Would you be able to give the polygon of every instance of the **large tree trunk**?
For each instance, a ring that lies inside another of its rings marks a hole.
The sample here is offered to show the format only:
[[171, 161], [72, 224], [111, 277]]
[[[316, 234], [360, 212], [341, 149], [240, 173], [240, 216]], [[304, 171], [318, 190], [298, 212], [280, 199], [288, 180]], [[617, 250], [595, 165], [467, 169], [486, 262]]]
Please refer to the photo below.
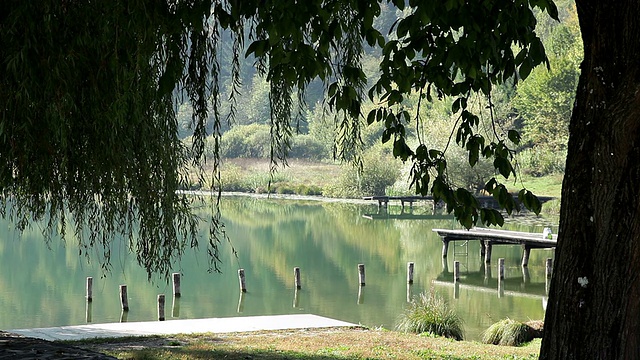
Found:
[[546, 315], [540, 359], [640, 359], [640, 20], [640, 3], [636, 0], [613, 1], [591, 0], [576, 0], [585, 51], [575, 104], [570, 126], [570, 136], [566, 169], [563, 186], [559, 236], [549, 302]]

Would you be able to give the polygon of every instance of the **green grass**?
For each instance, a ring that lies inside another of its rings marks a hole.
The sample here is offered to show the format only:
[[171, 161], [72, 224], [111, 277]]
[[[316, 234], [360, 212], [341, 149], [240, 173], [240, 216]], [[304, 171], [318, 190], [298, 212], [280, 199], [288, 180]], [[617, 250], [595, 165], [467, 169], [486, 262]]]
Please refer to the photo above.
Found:
[[506, 318], [492, 325], [484, 332], [482, 342], [488, 344], [508, 346], [519, 346], [525, 343], [532, 341], [536, 335], [536, 331], [527, 324]]
[[294, 359], [312, 360], [349, 359], [398, 359], [413, 360], [432, 359], [465, 360], [512, 360], [537, 359], [541, 345], [539, 339], [520, 347], [507, 347], [482, 344], [477, 342], [459, 341], [441, 337], [419, 335], [379, 329], [357, 328], [306, 329], [225, 334], [201, 334], [179, 335], [167, 337], [147, 337], [74, 342], [73, 345], [109, 354], [119, 359], [144, 360], [158, 359], [175, 360], [199, 359], [254, 360], [271, 360]]
[[555, 174], [539, 177], [531, 177], [527, 176], [522, 178], [514, 184], [512, 182], [507, 184], [509, 190], [517, 191], [523, 186], [538, 196], [550, 196], [559, 198], [561, 195], [561, 190], [563, 178], [563, 174]]

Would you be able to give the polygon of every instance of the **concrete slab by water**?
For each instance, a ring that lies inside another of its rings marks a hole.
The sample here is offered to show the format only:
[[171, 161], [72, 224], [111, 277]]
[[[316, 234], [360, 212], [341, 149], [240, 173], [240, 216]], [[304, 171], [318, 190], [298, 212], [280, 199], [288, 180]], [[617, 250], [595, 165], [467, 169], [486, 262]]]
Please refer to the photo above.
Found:
[[198, 319], [187, 319], [160, 321], [94, 324], [27, 329], [16, 329], [7, 331], [25, 336], [47, 340], [76, 340], [96, 338], [135, 336], [164, 335], [198, 333], [220, 333], [310, 328], [345, 327], [358, 326], [355, 324], [310, 314], [296, 314], [290, 315], [239, 317]]

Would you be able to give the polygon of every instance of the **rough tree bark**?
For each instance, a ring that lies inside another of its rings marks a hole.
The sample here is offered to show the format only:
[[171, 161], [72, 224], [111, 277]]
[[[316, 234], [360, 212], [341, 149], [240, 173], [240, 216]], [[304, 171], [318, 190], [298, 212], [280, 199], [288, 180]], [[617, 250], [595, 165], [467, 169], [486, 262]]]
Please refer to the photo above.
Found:
[[571, 123], [567, 162], [563, 186], [559, 236], [540, 359], [640, 359], [640, 183], [640, 46], [640, 3], [636, 0], [611, 1], [589, 0], [576, 0], [585, 52]]

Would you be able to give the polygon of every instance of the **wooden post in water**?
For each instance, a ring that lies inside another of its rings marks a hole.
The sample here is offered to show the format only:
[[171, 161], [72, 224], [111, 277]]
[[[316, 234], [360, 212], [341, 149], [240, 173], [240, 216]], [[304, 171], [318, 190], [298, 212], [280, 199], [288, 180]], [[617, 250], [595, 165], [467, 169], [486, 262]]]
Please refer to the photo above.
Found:
[[92, 321], [92, 302], [88, 301], [86, 303], [86, 321], [87, 323], [91, 323]]
[[505, 275], [504, 271], [505, 271], [504, 267], [504, 263], [505, 259], [503, 258], [499, 258], [498, 262], [499, 274], [499, 280], [503, 280], [505, 279]]
[[121, 305], [122, 310], [126, 312], [129, 311], [128, 299], [127, 292], [127, 285], [120, 285], [119, 290]]
[[172, 274], [173, 286], [173, 293], [174, 297], [180, 297], [181, 295], [180, 280], [181, 282], [181, 274], [179, 273], [174, 273]]
[[363, 264], [358, 264], [359, 282], [360, 286], [364, 286], [365, 284], [365, 265]]
[[459, 299], [460, 285], [460, 283], [459, 282], [455, 282], [454, 285], [454, 299]]
[[172, 317], [175, 318], [179, 318], [180, 314], [180, 298], [178, 298], [174, 296], [173, 298], [172, 307]]
[[546, 261], [546, 271], [545, 284], [545, 288], [546, 294], [549, 294], [552, 275], [552, 269], [553, 261], [551, 258], [547, 258]]
[[244, 310], [244, 293], [242, 292], [240, 292], [238, 303], [237, 310], [238, 313], [242, 313]]
[[491, 262], [492, 246], [492, 245], [491, 241], [487, 241], [489, 240], [485, 241], [485, 263], [487, 263], [487, 264]]
[[485, 242], [483, 241], [479, 241], [480, 245], [480, 256], [484, 261], [485, 255], [485, 251], [486, 247], [485, 246]]
[[526, 245], [523, 245], [523, 254], [521, 267], [527, 267], [530, 255], [531, 247]]
[[239, 268], [238, 273], [240, 288], [241, 292], [243, 292], [243, 293], [247, 291], [246, 289], [246, 285], [244, 269], [240, 269]]
[[293, 308], [298, 308], [299, 306], [299, 291], [297, 287], [294, 291]]
[[295, 288], [297, 289], [301, 289], [301, 281], [300, 268], [298, 267], [294, 267], [294, 278]]
[[459, 275], [460, 269], [460, 262], [458, 261], [454, 261], [454, 283], [455, 283], [459, 282], [460, 278], [460, 273]]
[[123, 310], [121, 311], [120, 322], [123, 323], [124, 323], [128, 321], [128, 311]]
[[164, 321], [165, 319], [165, 296], [164, 294], [160, 294], [157, 296], [158, 308], [158, 320], [160, 321]]
[[91, 277], [87, 277], [86, 280], [86, 298], [88, 302], [92, 302], [92, 282], [93, 278]]
[[408, 262], [407, 265], [407, 283], [409, 284], [413, 284], [414, 270], [414, 263], [412, 262]]

